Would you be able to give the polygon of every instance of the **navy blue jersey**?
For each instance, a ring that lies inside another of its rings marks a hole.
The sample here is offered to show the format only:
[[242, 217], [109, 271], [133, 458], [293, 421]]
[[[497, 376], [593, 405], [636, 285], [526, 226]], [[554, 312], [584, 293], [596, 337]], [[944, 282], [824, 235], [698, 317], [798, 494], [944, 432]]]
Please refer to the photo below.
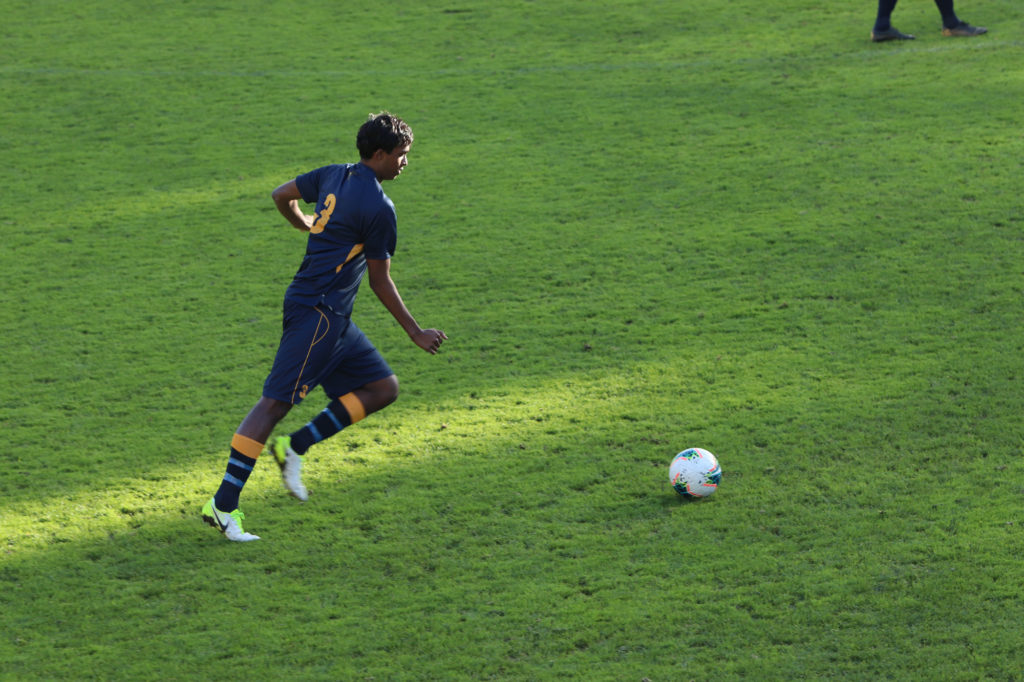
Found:
[[366, 259], [389, 259], [395, 251], [397, 238], [397, 225], [394, 205], [384, 192], [372, 169], [362, 164], [341, 164], [322, 167], [297, 177], [296, 185], [304, 201], [316, 204], [316, 210], [303, 261], [285, 295], [285, 299], [308, 305], [324, 305], [336, 313], [347, 316], [351, 314], [356, 293], [366, 268]]

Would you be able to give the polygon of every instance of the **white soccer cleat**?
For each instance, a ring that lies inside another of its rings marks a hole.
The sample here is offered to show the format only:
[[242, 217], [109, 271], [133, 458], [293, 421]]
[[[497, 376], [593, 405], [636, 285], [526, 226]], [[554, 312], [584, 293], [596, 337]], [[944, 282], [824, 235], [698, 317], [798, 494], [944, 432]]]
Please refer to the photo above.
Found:
[[245, 532], [241, 524], [244, 514], [238, 509], [228, 513], [217, 509], [212, 497], [202, 509], [203, 520], [223, 533], [228, 540], [239, 542], [245, 542], [259, 540], [259, 536]]
[[285, 487], [294, 497], [301, 501], [306, 501], [308, 497], [308, 492], [301, 479], [302, 458], [290, 447], [290, 436], [279, 436], [273, 440], [270, 446], [270, 451], [273, 455], [281, 470], [282, 480]]

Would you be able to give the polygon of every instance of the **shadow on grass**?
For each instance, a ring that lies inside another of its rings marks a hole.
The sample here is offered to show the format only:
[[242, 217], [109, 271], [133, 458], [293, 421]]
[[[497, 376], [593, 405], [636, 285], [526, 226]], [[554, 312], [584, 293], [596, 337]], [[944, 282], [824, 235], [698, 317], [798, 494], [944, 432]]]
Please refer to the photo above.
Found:
[[[198, 518], [199, 497], [189, 488], [165, 495], [158, 481], [133, 494], [116, 513], [93, 516], [87, 500], [70, 504], [63, 528], [57, 515], [24, 531], [36, 534], [0, 562], [0, 648], [6, 674], [27, 677], [148, 678], [170, 670], [178, 677], [247, 672], [256, 677], [297, 673], [346, 679], [357, 673], [393, 677], [406, 664], [436, 679], [455, 674], [495, 674], [515, 649], [533, 666], [557, 656], [581, 655], [580, 641], [601, 637], [580, 621], [596, 611], [611, 613], [639, 584], [663, 590], [665, 550], [662, 540], [680, 520], [674, 514], [700, 511], [710, 535], [713, 505], [687, 505], [666, 485], [664, 467], [655, 468], [645, 455], [626, 451], [597, 463], [585, 452], [552, 453], [554, 438], [539, 443], [536, 450], [519, 448], [529, 430], [514, 429], [488, 438], [486, 456], [458, 451], [397, 457], [320, 454], [309, 468], [312, 499], [304, 505], [287, 496], [270, 466], [255, 471], [244, 498], [247, 528], [264, 539], [250, 543], [230, 543]], [[636, 598], [625, 626], [660, 609], [656, 601]], [[173, 482], [188, 488], [210, 480], [194, 467]], [[618, 657], [616, 646], [606, 645], [610, 663]], [[543, 641], [533, 639], [537, 627], [548, 632]]]

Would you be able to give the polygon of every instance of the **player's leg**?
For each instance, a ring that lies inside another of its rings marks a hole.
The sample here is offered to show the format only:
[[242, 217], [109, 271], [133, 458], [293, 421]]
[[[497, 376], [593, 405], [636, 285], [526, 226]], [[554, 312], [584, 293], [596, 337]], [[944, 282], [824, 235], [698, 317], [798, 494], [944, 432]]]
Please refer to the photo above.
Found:
[[953, 0], [935, 0], [935, 3], [942, 17], [943, 24], [944, 28], [955, 28], [960, 22], [954, 10], [954, 4]]
[[286, 416], [292, 405], [286, 402], [263, 396], [247, 415], [232, 438], [227, 469], [220, 487], [214, 497], [216, 509], [233, 510], [238, 508], [239, 496], [262, 451], [265, 444], [277, 423]]
[[214, 497], [204, 506], [203, 517], [207, 522], [223, 531], [229, 539], [240, 540], [259, 539], [241, 530], [241, 514], [238, 510], [239, 497], [273, 429], [289, 412], [293, 404], [298, 404], [315, 383], [315, 376], [320, 367], [329, 360], [334, 338], [340, 331], [332, 332], [330, 319], [321, 311], [311, 307], [286, 305], [283, 334], [273, 366], [263, 387], [263, 395], [247, 415], [232, 438], [227, 467], [220, 486]]
[[898, 0], [879, 0], [874, 28], [875, 32], [884, 31], [891, 27], [891, 17]]
[[987, 28], [974, 26], [960, 19], [954, 12], [954, 0], [934, 0], [942, 16], [943, 28], [942, 34], [945, 36], [962, 37], [971, 37], [981, 35], [987, 33]]
[[239, 509], [239, 497], [273, 428], [290, 410], [291, 404], [263, 396], [249, 412], [232, 438], [225, 474], [215, 495], [203, 508], [203, 517], [206, 522], [222, 531], [228, 539], [239, 541], [256, 540], [260, 537], [245, 532], [241, 523], [244, 516]]
[[358, 399], [363, 406], [366, 415], [376, 412], [395, 402], [399, 394], [399, 383], [397, 377], [393, 374], [386, 378], [371, 382], [353, 391], [353, 395]]
[[281, 467], [285, 487], [300, 500], [307, 499], [307, 491], [301, 481], [301, 458], [313, 445], [333, 436], [393, 402], [397, 398], [399, 389], [398, 380], [387, 363], [356, 325], [352, 324], [339, 339], [335, 354], [336, 366], [320, 383], [331, 400], [327, 406], [311, 421], [293, 433], [273, 439], [270, 448]]
[[281, 468], [283, 482], [287, 490], [298, 499], [304, 501], [308, 498], [308, 492], [301, 479], [302, 457], [313, 445], [329, 438], [395, 401], [398, 394], [398, 380], [393, 374], [382, 379], [376, 380], [333, 399], [315, 418], [295, 432], [287, 436], [280, 436], [272, 440], [270, 450]]
[[394, 402], [398, 395], [398, 381], [394, 374], [382, 379], [373, 381], [331, 400], [327, 407], [311, 421], [290, 436], [292, 450], [297, 454], [302, 455], [313, 445], [335, 435], [345, 428], [360, 421], [369, 415], [380, 410]]
[[915, 39], [913, 35], [903, 33], [891, 25], [891, 15], [897, 3], [897, 0], [879, 0], [875, 24], [871, 32], [871, 37], [872, 41], [877, 42], [892, 40], [908, 40]]

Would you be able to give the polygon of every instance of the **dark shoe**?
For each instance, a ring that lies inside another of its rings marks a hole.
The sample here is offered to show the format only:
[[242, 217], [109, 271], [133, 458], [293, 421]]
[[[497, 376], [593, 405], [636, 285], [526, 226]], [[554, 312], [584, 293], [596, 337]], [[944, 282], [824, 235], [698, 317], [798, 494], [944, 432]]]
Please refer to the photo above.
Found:
[[983, 27], [979, 27], [973, 26], [961, 20], [958, 25], [952, 28], [943, 28], [942, 35], [949, 37], [971, 37], [981, 35], [987, 33], [988, 29]]
[[915, 36], [903, 33], [894, 27], [889, 28], [881, 31], [876, 30], [872, 30], [871, 35], [871, 40], [874, 42], [880, 42], [894, 40], [911, 40], [915, 39]]

